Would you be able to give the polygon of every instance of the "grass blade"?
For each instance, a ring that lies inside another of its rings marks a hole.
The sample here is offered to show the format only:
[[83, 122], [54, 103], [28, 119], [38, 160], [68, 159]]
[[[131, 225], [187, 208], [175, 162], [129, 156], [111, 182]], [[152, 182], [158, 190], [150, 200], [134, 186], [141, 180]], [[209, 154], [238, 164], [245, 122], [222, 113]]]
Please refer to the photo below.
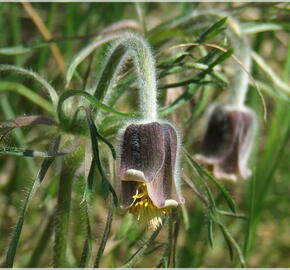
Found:
[[55, 90], [49, 83], [36, 73], [23, 68], [11, 65], [2, 65], [1, 63], [0, 68], [0, 72], [14, 72], [19, 74], [30, 78], [36, 81], [40, 84], [42, 88], [48, 92], [53, 103], [56, 108], [57, 106], [58, 100], [58, 96]]
[[21, 95], [40, 107], [46, 111], [53, 114], [54, 110], [51, 103], [36, 93], [32, 90], [21, 84], [13, 82], [5, 81], [1, 81], [0, 86], [0, 92], [5, 91], [12, 91], [17, 93], [20, 95]]
[[250, 201], [249, 208], [248, 213], [249, 211], [249, 216], [247, 224], [247, 231], [245, 239], [243, 254], [246, 259], [249, 250], [251, 246], [252, 230], [252, 223], [254, 220], [255, 207], [255, 203], [256, 197], [255, 199], [256, 191], [256, 176], [254, 172], [252, 179], [250, 181]]
[[0, 54], [5, 55], [10, 55], [8, 56], [22, 54], [30, 52], [32, 50], [31, 48], [20, 45], [18, 46], [4, 48], [0, 48]]
[[76, 69], [81, 62], [95, 50], [100, 46], [116, 39], [122, 36], [122, 34], [118, 33], [120, 34], [112, 34], [102, 38], [97, 37], [88, 45], [79, 52], [74, 58], [68, 68], [66, 74], [66, 86], [67, 88], [74, 74]]
[[[25, 200], [17, 223], [16, 228], [13, 234], [11, 242], [10, 242], [7, 254], [6, 259], [5, 267], [13, 267], [14, 260], [19, 240], [21, 233], [24, 220], [29, 204], [44, 178], [49, 168], [53, 162], [55, 158], [49, 158], [44, 160], [41, 166], [41, 168], [31, 187]], [[52, 148], [56, 152], [58, 148], [60, 143], [60, 137], [58, 137], [55, 142]]]
[[34, 157], [49, 158], [65, 155], [68, 153], [56, 152], [42, 152], [35, 150], [26, 149], [22, 149], [11, 147], [3, 147], [5, 148], [0, 148], [0, 155], [10, 155], [15, 156]]

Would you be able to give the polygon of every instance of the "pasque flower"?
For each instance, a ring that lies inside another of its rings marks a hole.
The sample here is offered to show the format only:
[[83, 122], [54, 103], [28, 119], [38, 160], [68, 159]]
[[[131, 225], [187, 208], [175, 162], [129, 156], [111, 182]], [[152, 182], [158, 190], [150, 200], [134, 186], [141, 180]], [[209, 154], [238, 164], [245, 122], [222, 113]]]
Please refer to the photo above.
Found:
[[251, 152], [257, 124], [255, 113], [245, 105], [248, 90], [249, 80], [249, 73], [251, 69], [251, 50], [247, 37], [242, 31], [239, 22], [226, 13], [211, 10], [211, 11], [200, 11], [191, 14], [192, 17], [203, 16], [223, 17], [227, 16], [228, 28], [226, 32], [230, 41], [235, 49], [235, 54], [240, 61], [239, 65], [236, 64], [233, 71], [233, 76], [230, 86], [229, 100], [223, 104], [212, 105], [208, 110], [208, 122], [206, 126], [205, 135], [202, 140], [201, 149], [201, 153], [197, 156], [200, 161], [213, 166], [213, 172], [216, 178], [221, 179], [226, 179], [235, 181], [240, 178], [246, 179], [250, 177], [251, 171], [248, 167], [248, 163]]
[[256, 119], [254, 114], [250, 109], [245, 107], [243, 110], [233, 107], [219, 104], [210, 109], [209, 118], [205, 134], [201, 146], [201, 154], [195, 156], [202, 162], [213, 166], [213, 172], [216, 178], [221, 179], [227, 179], [235, 181], [239, 178], [248, 179], [251, 175], [251, 171], [248, 167], [248, 161], [252, 147], [256, 128]]
[[[136, 34], [128, 33], [121, 39], [115, 42], [108, 54], [108, 63], [111, 59], [115, 59], [118, 54], [119, 63], [116, 64], [116, 73], [118, 73], [123, 66], [122, 62], [132, 58], [137, 77], [139, 94], [139, 102], [141, 117], [139, 120], [132, 123], [128, 123], [121, 133], [120, 162], [121, 198], [121, 207], [136, 215], [138, 221], [155, 230], [162, 222], [162, 217], [174, 207], [178, 206], [182, 201], [179, 189], [178, 164], [178, 151], [179, 146], [177, 133], [173, 125], [158, 119], [157, 108], [157, 93], [155, 63], [151, 50], [146, 41], [141, 37]], [[103, 100], [109, 100], [110, 90], [107, 95]], [[118, 77], [114, 73], [113, 78]]]
[[153, 122], [145, 124], [132, 124], [127, 127], [124, 133], [121, 148], [121, 164], [120, 175], [122, 182], [122, 198], [121, 207], [127, 209], [132, 213], [136, 214], [138, 220], [142, 223], [147, 223], [151, 228], [156, 229], [161, 223], [161, 216], [169, 211], [171, 207], [176, 207], [181, 201], [178, 195], [176, 183], [176, 163], [178, 142], [177, 141], [177, 135], [174, 127], [166, 123]]

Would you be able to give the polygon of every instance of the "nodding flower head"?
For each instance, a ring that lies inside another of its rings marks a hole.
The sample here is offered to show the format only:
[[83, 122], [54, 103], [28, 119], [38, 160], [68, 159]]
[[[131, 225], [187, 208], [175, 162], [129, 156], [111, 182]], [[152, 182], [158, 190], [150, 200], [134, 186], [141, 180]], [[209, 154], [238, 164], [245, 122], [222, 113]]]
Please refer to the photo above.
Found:
[[240, 178], [246, 179], [251, 176], [251, 171], [248, 167], [248, 161], [251, 151], [255, 133], [256, 131], [256, 118], [254, 113], [248, 108], [244, 106], [242, 109], [227, 105], [218, 104], [209, 109], [209, 118], [204, 138], [203, 139], [201, 147], [201, 154], [196, 157], [203, 163], [213, 166], [213, 170], [214, 176], [218, 179], [226, 179], [234, 181]]
[[166, 123], [152, 122], [143, 124], [130, 124], [125, 130], [123, 134], [121, 148], [121, 166], [120, 170], [122, 199], [121, 200], [121, 207], [136, 215], [139, 222], [144, 223], [150, 228], [156, 230], [162, 223], [162, 216], [169, 212], [172, 207], [177, 207], [183, 200], [180, 195], [177, 183], [178, 177], [177, 170], [178, 138], [176, 132], [173, 126]]

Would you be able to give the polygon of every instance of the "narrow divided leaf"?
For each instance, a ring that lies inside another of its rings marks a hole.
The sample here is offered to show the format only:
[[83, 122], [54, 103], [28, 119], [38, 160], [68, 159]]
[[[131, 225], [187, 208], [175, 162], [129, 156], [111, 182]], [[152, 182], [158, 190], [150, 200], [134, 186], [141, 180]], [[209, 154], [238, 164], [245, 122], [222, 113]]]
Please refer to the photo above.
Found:
[[233, 248], [231, 247], [234, 247], [237, 252], [240, 262], [242, 267], [245, 267], [245, 260], [242, 252], [239, 246], [235, 240], [231, 235], [227, 229], [221, 222], [217, 222], [225, 238], [228, 245], [231, 258], [233, 257]]
[[118, 203], [118, 199], [115, 191], [107, 177], [104, 171], [101, 161], [99, 153], [99, 151], [97, 129], [94, 123], [90, 110], [87, 110], [87, 119], [89, 126], [90, 131], [91, 139], [93, 154], [93, 160], [97, 167], [102, 178], [102, 187], [103, 195], [105, 199], [108, 197], [110, 191], [111, 192], [113, 197], [114, 203], [117, 207]]
[[212, 38], [218, 34], [226, 28], [221, 27], [226, 23], [227, 19], [227, 17], [225, 17], [220, 20], [207, 29], [205, 32], [200, 35], [196, 42], [197, 43], [201, 43]]
[[220, 183], [206, 170], [200, 166], [197, 162], [196, 163], [185, 149], [186, 158], [187, 157], [190, 162], [198, 171], [201, 176], [206, 176], [210, 181], [216, 185], [216, 186], [220, 191], [223, 195], [229, 207], [232, 211], [232, 212], [236, 213], [236, 205], [234, 201], [232, 199], [230, 195]]

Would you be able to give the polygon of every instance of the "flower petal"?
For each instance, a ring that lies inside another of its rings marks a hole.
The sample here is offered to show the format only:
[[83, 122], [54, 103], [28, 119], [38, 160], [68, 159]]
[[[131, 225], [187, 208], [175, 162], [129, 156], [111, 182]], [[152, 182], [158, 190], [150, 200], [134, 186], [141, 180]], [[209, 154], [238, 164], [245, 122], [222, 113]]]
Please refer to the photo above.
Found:
[[202, 144], [202, 155], [198, 155], [199, 160], [206, 163], [214, 166], [213, 171], [216, 178], [221, 179], [227, 179], [235, 181], [240, 177], [246, 179], [250, 177], [251, 172], [247, 165], [252, 146], [253, 139], [254, 139], [256, 120], [253, 112], [246, 108], [243, 110], [239, 110], [218, 105], [213, 111], [210, 118], [205, 137]]
[[[127, 127], [125, 131], [123, 136], [123, 140], [121, 148], [121, 168], [120, 172], [121, 180], [132, 181], [132, 180], [137, 181], [151, 182], [156, 176], [156, 175], [163, 165], [165, 156], [164, 141], [163, 130], [162, 125], [156, 122], [146, 124], [132, 124]], [[135, 172], [135, 176], [137, 176], [136, 171], [143, 172], [143, 175], [139, 174], [139, 177], [136, 178], [132, 177], [132, 172]]]
[[164, 137], [164, 142], [165, 156], [164, 163], [162, 164], [162, 168], [158, 173], [153, 181], [147, 184], [148, 192], [149, 195], [154, 204], [159, 208], [166, 207], [166, 201], [174, 201], [176, 202], [176, 205], [181, 202], [177, 193], [175, 179], [174, 180], [176, 167], [177, 143], [177, 135], [175, 129], [171, 125], [167, 124], [162, 124]]
[[122, 193], [121, 200], [121, 208], [125, 208], [124, 209], [128, 208], [133, 204], [135, 200], [132, 196], [136, 195], [138, 184], [138, 182], [130, 181], [122, 181], [121, 188], [121, 195]]
[[202, 145], [202, 155], [212, 159], [218, 161], [223, 159], [232, 149], [236, 134], [235, 126], [232, 122], [230, 116], [229, 118], [227, 112], [221, 106], [217, 106], [212, 112], [209, 121], [206, 133]]

